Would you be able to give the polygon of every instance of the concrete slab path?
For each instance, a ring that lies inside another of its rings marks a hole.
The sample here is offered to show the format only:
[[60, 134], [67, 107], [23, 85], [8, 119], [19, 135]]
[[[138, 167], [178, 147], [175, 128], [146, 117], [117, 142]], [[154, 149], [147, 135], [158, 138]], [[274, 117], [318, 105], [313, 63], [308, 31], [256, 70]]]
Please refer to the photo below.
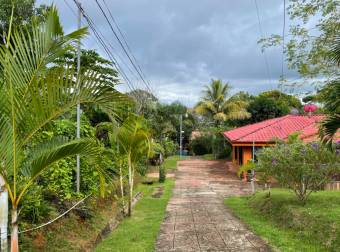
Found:
[[172, 197], [169, 202], [166, 211], [166, 215], [162, 223], [155, 250], [160, 252], [171, 251], [270, 251], [269, 246], [261, 239], [252, 233], [240, 220], [233, 216], [230, 209], [224, 205], [223, 200], [226, 197], [236, 195], [248, 194], [250, 189], [248, 184], [240, 181], [237, 177], [228, 171], [228, 163], [221, 161], [187, 160], [178, 162], [178, 170], [176, 173], [176, 181]]

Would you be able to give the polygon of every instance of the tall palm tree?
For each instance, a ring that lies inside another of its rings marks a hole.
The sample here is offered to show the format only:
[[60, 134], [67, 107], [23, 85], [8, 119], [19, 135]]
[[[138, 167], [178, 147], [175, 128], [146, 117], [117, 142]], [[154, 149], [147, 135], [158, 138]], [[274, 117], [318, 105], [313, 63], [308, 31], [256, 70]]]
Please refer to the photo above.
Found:
[[52, 164], [68, 156], [73, 156], [77, 154], [90, 155], [98, 154], [99, 149], [94, 139], [71, 140], [63, 138], [53, 139], [35, 146], [31, 152], [27, 153], [27, 147], [42, 129], [69, 110], [74, 108], [78, 104], [96, 104], [112, 118], [115, 118], [116, 112], [126, 98], [110, 86], [103, 84], [97, 74], [89, 71], [81, 74], [76, 78], [75, 69], [71, 67], [55, 68], [50, 68], [56, 58], [64, 54], [74, 43], [87, 34], [87, 29], [83, 28], [68, 34], [64, 35], [56, 8], [53, 5], [47, 14], [46, 21], [40, 23], [33, 19], [30, 28], [10, 26], [5, 45], [0, 45], [0, 69], [2, 73], [0, 81], [0, 173], [5, 181], [12, 207], [11, 215], [12, 219], [11, 251], [18, 251], [18, 207], [22, 199], [37, 177]]
[[[320, 135], [323, 141], [330, 143], [332, 142], [333, 137], [340, 128], [340, 80], [339, 76], [335, 76], [335, 79], [328, 83], [322, 91], [322, 98], [325, 103], [325, 108], [329, 113], [324, 121], [322, 121], [320, 129]], [[333, 44], [330, 51], [328, 55], [329, 60], [333, 62], [336, 66], [340, 67], [340, 36], [337, 36], [334, 40]]]
[[242, 119], [249, 118], [250, 116], [246, 109], [246, 105], [244, 101], [236, 101], [228, 98], [230, 93], [231, 87], [228, 83], [223, 84], [222, 80], [212, 80], [210, 85], [205, 86], [205, 90], [203, 92], [203, 96], [200, 102], [196, 105], [195, 110], [197, 113], [206, 116], [214, 121], [216, 126], [221, 124], [223, 122], [229, 120]]
[[143, 118], [137, 115], [131, 114], [123, 123], [118, 130], [117, 135], [117, 139], [119, 146], [119, 150], [121, 154], [127, 156], [128, 170], [129, 197], [128, 206], [128, 216], [131, 216], [132, 212], [133, 189], [134, 181], [134, 177], [137, 164], [144, 158], [150, 156], [151, 152], [151, 143], [149, 133], [145, 128]]

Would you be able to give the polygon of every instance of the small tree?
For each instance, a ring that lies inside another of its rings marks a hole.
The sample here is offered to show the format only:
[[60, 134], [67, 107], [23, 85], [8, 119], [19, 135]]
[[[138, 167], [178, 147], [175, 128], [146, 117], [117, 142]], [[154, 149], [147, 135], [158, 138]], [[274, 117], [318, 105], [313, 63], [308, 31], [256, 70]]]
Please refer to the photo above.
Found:
[[311, 193], [321, 189], [339, 169], [339, 155], [335, 152], [331, 151], [324, 146], [317, 143], [311, 143], [305, 144], [296, 136], [290, 136], [288, 143], [278, 143], [275, 147], [263, 149], [258, 156], [257, 170], [277, 180], [282, 186], [293, 190], [300, 202], [304, 204]]
[[122, 125], [119, 129], [117, 133], [117, 140], [119, 144], [119, 151], [121, 154], [126, 156], [128, 165], [128, 174], [129, 194], [128, 211], [128, 215], [131, 216], [132, 210], [133, 190], [134, 182], [134, 178], [136, 167], [139, 161], [145, 158], [150, 156], [151, 148], [151, 144], [149, 135], [148, 131], [144, 128], [143, 118], [136, 115], [132, 114], [124, 121]]

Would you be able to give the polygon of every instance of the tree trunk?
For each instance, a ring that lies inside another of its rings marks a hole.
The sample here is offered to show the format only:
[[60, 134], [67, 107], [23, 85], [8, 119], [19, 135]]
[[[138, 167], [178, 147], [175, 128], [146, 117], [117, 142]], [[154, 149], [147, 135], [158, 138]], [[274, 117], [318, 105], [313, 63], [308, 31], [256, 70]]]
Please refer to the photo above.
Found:
[[3, 252], [7, 252], [8, 250], [8, 236], [7, 232], [8, 224], [8, 192], [6, 187], [5, 186], [5, 181], [1, 175], [0, 176], [0, 234], [0, 241], [1, 247], [0, 251]]
[[124, 191], [123, 179], [122, 168], [122, 164], [120, 163], [119, 171], [120, 173], [120, 188], [121, 192], [122, 204], [122, 212], [124, 216], [125, 214], [125, 206]]
[[132, 203], [133, 187], [133, 182], [132, 175], [133, 177], [132, 170], [132, 166], [130, 158], [128, 161], [129, 171], [129, 194], [128, 211], [128, 216], [131, 216], [132, 212]]
[[11, 252], [19, 252], [18, 237], [18, 215], [16, 206], [13, 206], [12, 211], [12, 224], [11, 241]]

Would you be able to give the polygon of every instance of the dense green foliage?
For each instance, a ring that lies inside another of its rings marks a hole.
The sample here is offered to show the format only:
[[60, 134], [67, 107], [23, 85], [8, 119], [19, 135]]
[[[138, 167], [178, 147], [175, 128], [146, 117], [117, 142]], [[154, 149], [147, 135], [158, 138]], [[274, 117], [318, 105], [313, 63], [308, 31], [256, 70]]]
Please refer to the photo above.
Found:
[[196, 137], [192, 139], [189, 145], [189, 149], [191, 154], [195, 155], [199, 155], [212, 154], [215, 159], [228, 158], [231, 152], [231, 147], [226, 140], [222, 134], [223, 130], [223, 127], [211, 127], [201, 131], [201, 135]]
[[340, 224], [339, 220], [340, 208], [340, 192], [335, 192], [323, 191], [311, 195], [305, 206], [301, 206], [292, 192], [281, 189], [273, 189], [269, 198], [266, 191], [257, 193], [253, 197], [234, 197], [226, 199], [225, 202], [241, 220], [245, 222], [255, 234], [259, 235], [268, 241], [270, 245], [282, 251], [338, 251], [340, 244]]
[[208, 154], [212, 152], [212, 139], [210, 134], [205, 134], [203, 135], [198, 137], [190, 141], [190, 151], [195, 155], [201, 155]]
[[[68, 52], [77, 41], [86, 35], [86, 28], [80, 29], [69, 34], [64, 34], [56, 8], [52, 6], [46, 13], [45, 20], [32, 20], [28, 26], [11, 26], [5, 40], [5, 45], [0, 45], [0, 61], [2, 73], [0, 83], [0, 175], [4, 178], [11, 203], [12, 233], [12, 251], [18, 251], [18, 208], [25, 207], [22, 202], [26, 203], [30, 206], [26, 212], [26, 217], [31, 213], [30, 221], [36, 221], [48, 211], [43, 207], [44, 199], [52, 195], [58, 197], [56, 201], [70, 199], [75, 195], [71, 191], [74, 187], [74, 156], [78, 154], [85, 156], [82, 189], [83, 193], [95, 192], [100, 184], [102, 194], [105, 188], [106, 168], [105, 159], [97, 159], [104, 149], [101, 144], [94, 136], [94, 131], [89, 124], [88, 120], [84, 118], [87, 123], [82, 125], [82, 138], [76, 140], [71, 132], [75, 132], [74, 124], [67, 115], [79, 104], [96, 105], [114, 121], [117, 116], [117, 112], [124, 106], [129, 104], [127, 97], [114, 89], [112, 85], [107, 85], [96, 71], [79, 72], [75, 81], [76, 72], [72, 66], [58, 67], [54, 65], [56, 59]], [[38, 194], [30, 194], [30, 201], [23, 201], [31, 188]]]
[[10, 20], [12, 9], [12, 2], [14, 5], [14, 12], [12, 24], [15, 26], [20, 26], [25, 25], [29, 26], [31, 19], [33, 16], [39, 20], [44, 20], [46, 16], [45, 11], [49, 8], [43, 4], [36, 8], [35, 4], [36, 0], [0, 0], [0, 43], [4, 43], [5, 39], [1, 36], [7, 34], [9, 28]]
[[290, 113], [295, 108], [299, 114], [303, 112], [302, 107], [303, 107], [299, 99], [292, 95], [286, 94], [281, 92], [277, 90], [272, 90], [270, 91], [266, 91], [261, 93], [256, 96], [252, 96], [242, 92], [234, 95], [231, 99], [241, 99], [246, 105], [247, 111], [251, 114], [250, 118], [243, 120], [233, 120], [229, 123], [232, 125], [241, 126], [246, 124], [258, 122], [269, 119], [286, 115]]
[[137, 89], [127, 94], [136, 101], [135, 112], [143, 115], [148, 125], [151, 130], [151, 134], [155, 142], [160, 145], [159, 151], [166, 157], [173, 155], [178, 151], [179, 147], [180, 118], [182, 115], [182, 127], [183, 133], [182, 137], [184, 149], [187, 145], [192, 131], [195, 129], [197, 121], [195, 115], [191, 113], [187, 107], [177, 101], [170, 104], [161, 104], [154, 95], [146, 91]]
[[[309, 78], [322, 77], [317, 82], [322, 82], [339, 73], [338, 68], [324, 57], [328, 54], [335, 37], [340, 33], [340, 14], [339, 10], [340, 4], [338, 0], [309, 0], [305, 1], [291, 0], [286, 10], [291, 20], [288, 33], [289, 37], [285, 39], [285, 44], [286, 58], [289, 68], [297, 70], [301, 76]], [[268, 38], [261, 39], [260, 42], [265, 48], [268, 47], [282, 45], [282, 35], [273, 34]]]

